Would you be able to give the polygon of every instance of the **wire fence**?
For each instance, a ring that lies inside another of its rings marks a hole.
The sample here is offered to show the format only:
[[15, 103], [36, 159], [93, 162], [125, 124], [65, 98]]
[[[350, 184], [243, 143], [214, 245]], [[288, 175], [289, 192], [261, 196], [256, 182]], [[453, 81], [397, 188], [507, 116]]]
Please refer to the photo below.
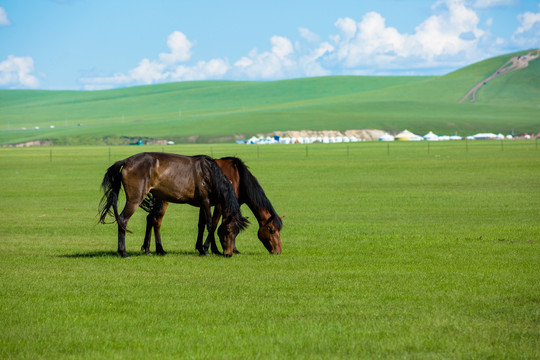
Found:
[[119, 160], [140, 152], [166, 152], [187, 155], [196, 155], [203, 154], [217, 158], [227, 156], [261, 160], [267, 158], [300, 159], [311, 159], [339, 157], [356, 158], [374, 157], [378, 158], [389, 157], [436, 156], [466, 154], [502, 154], [539, 153], [539, 139], [531, 140], [470, 140], [435, 142], [424, 141], [420, 142], [365, 142], [324, 144], [320, 143], [304, 144], [249, 145], [245, 144], [194, 144], [131, 146], [65, 146], [14, 148], [0, 148], [0, 162], [24, 158], [52, 163], [76, 159], [109, 163]]

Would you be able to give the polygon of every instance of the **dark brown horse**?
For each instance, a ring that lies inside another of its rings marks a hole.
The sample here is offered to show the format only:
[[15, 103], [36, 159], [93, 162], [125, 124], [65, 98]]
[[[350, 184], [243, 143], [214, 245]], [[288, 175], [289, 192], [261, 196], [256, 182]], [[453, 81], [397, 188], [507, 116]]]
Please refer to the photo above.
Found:
[[[201, 220], [207, 227], [209, 232], [214, 230], [211, 215], [211, 205], [218, 205], [224, 209], [224, 221], [218, 230], [224, 249], [224, 256], [232, 256], [235, 238], [240, 231], [246, 228], [248, 221], [241, 215], [240, 208], [232, 185], [212, 158], [203, 155], [195, 156], [188, 156], [160, 153], [140, 153], [113, 164], [107, 171], [102, 182], [102, 186], [104, 193], [100, 203], [100, 222], [105, 224], [105, 218], [109, 215], [113, 216], [118, 224], [118, 254], [123, 257], [128, 257], [125, 247], [125, 234], [128, 221], [145, 198], [149, 194], [166, 202], [185, 203], [201, 208], [200, 213]], [[122, 184], [126, 195], [126, 203], [122, 213], [118, 214], [117, 204], [119, 192]], [[162, 247], [158, 224], [153, 224], [157, 230], [156, 235], [156, 253], [165, 254]], [[166, 205], [152, 209], [154, 217], [156, 212], [164, 214]]]
[[[252, 174], [247, 167], [239, 158], [227, 157], [215, 160], [225, 175], [231, 182], [240, 205], [245, 203], [255, 215], [259, 224], [258, 237], [267, 250], [272, 254], [280, 254], [282, 249], [281, 245], [280, 232], [283, 226], [281, 218], [277, 214], [256, 178]], [[161, 223], [168, 203], [151, 195], [145, 199], [145, 208], [149, 213], [147, 220], [146, 235], [141, 249], [149, 254], [152, 228], [154, 228], [157, 249]], [[201, 207], [199, 221], [199, 229], [196, 247], [202, 255], [207, 254], [210, 244], [213, 254], [220, 254], [215, 242], [214, 232], [219, 221], [224, 212], [221, 204], [216, 204], [208, 236], [203, 247], [202, 240], [205, 226], [203, 212]], [[223, 248], [224, 242], [218, 229], [218, 234]], [[235, 246], [233, 251], [237, 251]]]

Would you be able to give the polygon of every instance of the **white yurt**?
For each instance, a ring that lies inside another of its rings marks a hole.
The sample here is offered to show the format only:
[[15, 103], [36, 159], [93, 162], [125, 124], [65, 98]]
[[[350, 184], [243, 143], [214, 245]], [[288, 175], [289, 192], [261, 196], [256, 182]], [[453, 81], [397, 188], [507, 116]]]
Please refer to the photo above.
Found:
[[475, 140], [493, 139], [496, 139], [497, 137], [498, 136], [492, 133], [479, 133], [473, 136]]
[[424, 140], [431, 141], [438, 141], [439, 139], [440, 138], [436, 135], [431, 131], [425, 135], [423, 136]]
[[395, 140], [400, 141], [420, 141], [424, 139], [422, 137], [411, 132], [405, 129], [405, 130], [395, 136]]
[[394, 141], [394, 136], [391, 135], [387, 133], [386, 133], [377, 139], [380, 141]]

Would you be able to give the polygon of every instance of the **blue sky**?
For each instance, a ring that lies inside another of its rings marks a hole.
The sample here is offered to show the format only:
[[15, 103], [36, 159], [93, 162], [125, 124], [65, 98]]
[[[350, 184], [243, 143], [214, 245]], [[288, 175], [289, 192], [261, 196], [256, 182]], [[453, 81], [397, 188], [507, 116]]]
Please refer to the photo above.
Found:
[[175, 1], [99, 0], [0, 0], [0, 89], [95, 90], [176, 81], [205, 80], [271, 80], [330, 75], [442, 75], [469, 64], [494, 56], [521, 50], [540, 47], [540, 0], [405, 0], [352, 1], [284, 0]]

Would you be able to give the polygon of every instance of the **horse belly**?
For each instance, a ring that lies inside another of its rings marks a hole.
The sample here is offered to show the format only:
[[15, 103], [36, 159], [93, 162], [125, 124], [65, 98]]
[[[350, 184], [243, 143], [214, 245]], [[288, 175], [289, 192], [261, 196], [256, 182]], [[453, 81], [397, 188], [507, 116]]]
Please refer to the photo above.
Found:
[[176, 189], [160, 187], [155, 187], [151, 191], [154, 195], [168, 202], [177, 203], [189, 203], [194, 200], [195, 194], [194, 190], [188, 189]]
[[196, 195], [195, 186], [194, 182], [189, 179], [184, 179], [184, 181], [161, 181], [153, 186], [151, 190], [153, 194], [166, 201], [179, 204], [191, 203]]

